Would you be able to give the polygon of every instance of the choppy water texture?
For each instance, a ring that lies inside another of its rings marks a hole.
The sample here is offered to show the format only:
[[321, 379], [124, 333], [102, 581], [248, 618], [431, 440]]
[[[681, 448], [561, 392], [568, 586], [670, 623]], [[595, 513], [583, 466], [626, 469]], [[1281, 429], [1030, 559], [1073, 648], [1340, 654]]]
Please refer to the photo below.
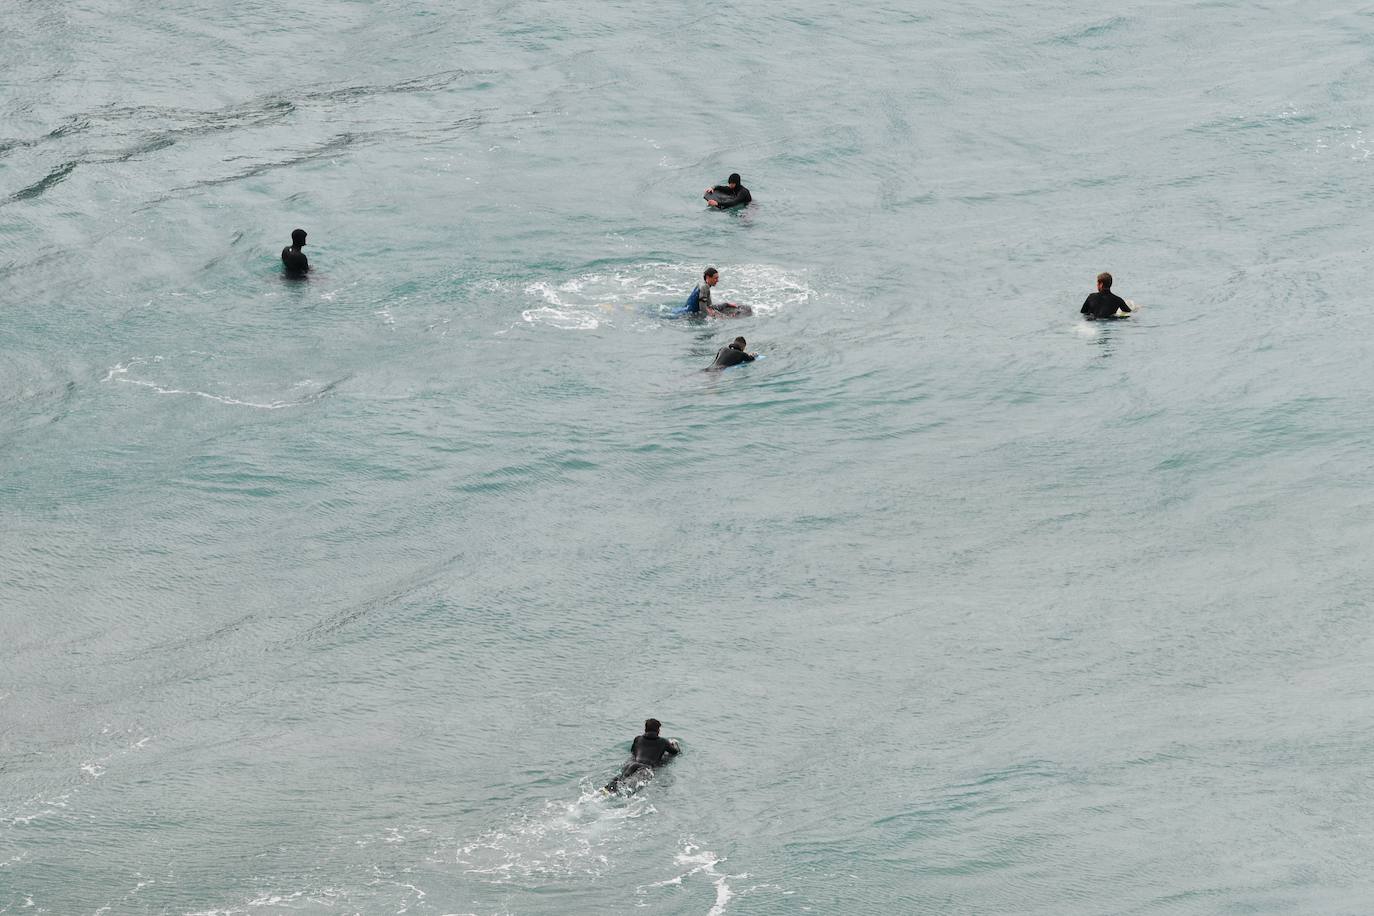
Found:
[[[921, 5], [483, 2], [7, 2], [0, 20], [0, 913], [824, 914], [1365, 913], [1374, 908], [1370, 704], [1371, 378], [1366, 313], [1374, 14], [1333, 2], [936, 3]], [[597, 797], [645, 715], [660, 716], [688, 753], [636, 798]], [[719, 326], [659, 320], [710, 263], [723, 274], [716, 296], [754, 304], [756, 317]], [[1089, 326], [1076, 310], [1102, 268], [1144, 309], [1130, 322]], [[707, 213], [698, 195], [737, 169], [758, 201], [745, 212]], [[282, 280], [276, 254], [300, 224], [317, 271], [303, 284]], [[738, 332], [768, 359], [721, 374], [698, 371]]]

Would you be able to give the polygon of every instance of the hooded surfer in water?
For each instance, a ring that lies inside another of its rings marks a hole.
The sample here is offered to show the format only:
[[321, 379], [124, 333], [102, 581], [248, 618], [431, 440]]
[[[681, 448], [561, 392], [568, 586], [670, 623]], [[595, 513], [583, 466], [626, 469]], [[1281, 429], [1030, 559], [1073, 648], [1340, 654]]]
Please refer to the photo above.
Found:
[[308, 260], [302, 249], [305, 245], [307, 234], [305, 230], [298, 228], [291, 232], [292, 244], [284, 248], [281, 253], [281, 257], [286, 273], [291, 276], [304, 276], [309, 270]]
[[737, 173], [733, 173], [728, 176], [726, 185], [719, 185], [706, 189], [704, 193], [708, 206], [722, 210], [749, 204], [752, 200], [752, 196], [749, 190], [741, 184], [741, 176]]

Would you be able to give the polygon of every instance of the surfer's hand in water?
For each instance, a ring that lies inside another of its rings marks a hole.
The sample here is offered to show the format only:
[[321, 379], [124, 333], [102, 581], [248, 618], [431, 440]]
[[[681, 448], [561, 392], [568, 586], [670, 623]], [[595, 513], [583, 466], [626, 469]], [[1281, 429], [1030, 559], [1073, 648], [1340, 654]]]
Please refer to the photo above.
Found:
[[719, 202], [715, 200], [708, 200], [707, 202], [709, 207], [719, 207]]

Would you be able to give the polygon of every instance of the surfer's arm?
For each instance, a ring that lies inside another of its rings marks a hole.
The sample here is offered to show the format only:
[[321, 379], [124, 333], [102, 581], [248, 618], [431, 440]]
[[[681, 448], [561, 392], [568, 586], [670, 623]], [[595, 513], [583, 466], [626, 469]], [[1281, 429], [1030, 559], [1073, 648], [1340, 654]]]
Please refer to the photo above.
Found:
[[668, 744], [668, 748], [666, 752], [669, 756], [676, 756], [681, 753], [681, 748], [679, 742], [675, 739], [669, 739]]

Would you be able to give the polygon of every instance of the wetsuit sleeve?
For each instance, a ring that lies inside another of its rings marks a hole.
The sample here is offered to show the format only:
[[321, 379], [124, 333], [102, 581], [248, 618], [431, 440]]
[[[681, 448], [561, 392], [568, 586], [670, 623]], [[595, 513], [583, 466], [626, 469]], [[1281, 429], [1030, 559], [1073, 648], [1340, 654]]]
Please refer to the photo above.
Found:
[[738, 191], [731, 191], [728, 186], [716, 186], [714, 190], [719, 209], [727, 209], [746, 204], [752, 201], [752, 197], [748, 189], [741, 186]]
[[1119, 310], [1127, 313], [1131, 312], [1131, 309], [1127, 302], [1122, 298], [1120, 298], [1118, 306]]
[[665, 752], [670, 757], [679, 755], [681, 751], [680, 747], [675, 740], [669, 739]]
[[1085, 300], [1080, 310], [1080, 314], [1093, 314], [1094, 312], [1092, 305], [1092, 297], [1090, 294]]
[[757, 358], [754, 355], [741, 351], [742, 355], [742, 361], [746, 362], [753, 361]]

